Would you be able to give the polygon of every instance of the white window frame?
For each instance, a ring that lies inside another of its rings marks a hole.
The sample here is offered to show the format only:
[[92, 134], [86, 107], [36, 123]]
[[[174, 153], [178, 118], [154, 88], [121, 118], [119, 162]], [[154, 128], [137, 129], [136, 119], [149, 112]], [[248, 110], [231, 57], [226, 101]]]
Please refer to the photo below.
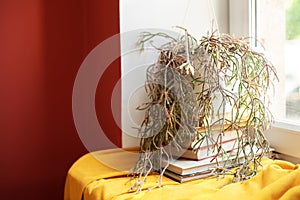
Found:
[[[296, 163], [300, 163], [300, 125], [292, 122], [286, 121], [279, 119], [275, 119], [275, 123], [271, 129], [265, 132], [265, 134], [270, 143], [271, 146], [275, 148], [276, 151], [280, 153], [279, 158], [287, 160]], [[229, 28], [230, 34], [237, 36], [251, 36], [255, 38], [251, 41], [252, 45], [256, 40], [254, 39], [257, 38], [257, 34], [259, 31], [257, 25], [257, 20], [259, 17], [256, 12], [257, 8], [256, 1], [258, 0], [229, 0]]]

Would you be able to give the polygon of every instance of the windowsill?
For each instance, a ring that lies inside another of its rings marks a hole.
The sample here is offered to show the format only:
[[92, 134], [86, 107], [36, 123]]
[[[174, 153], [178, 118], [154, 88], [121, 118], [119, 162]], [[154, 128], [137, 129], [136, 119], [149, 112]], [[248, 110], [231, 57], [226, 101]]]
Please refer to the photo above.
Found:
[[273, 126], [278, 128], [290, 131], [292, 131], [296, 134], [300, 134], [300, 124], [284, 120], [276, 120]]
[[300, 125], [298, 124], [292, 123], [285, 121], [277, 120], [271, 129], [266, 131], [265, 134], [266, 137], [270, 143], [270, 144], [275, 150], [281, 154], [279, 158], [292, 162], [296, 163], [294, 162], [300, 163]]

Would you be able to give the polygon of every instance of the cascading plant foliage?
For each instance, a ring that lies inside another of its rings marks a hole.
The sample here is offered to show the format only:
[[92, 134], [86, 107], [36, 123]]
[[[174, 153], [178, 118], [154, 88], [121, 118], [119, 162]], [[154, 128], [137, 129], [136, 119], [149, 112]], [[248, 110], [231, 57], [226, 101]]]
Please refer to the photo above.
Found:
[[[213, 152], [217, 161], [214, 173], [218, 175], [233, 174], [233, 182], [245, 180], [253, 176], [257, 173], [262, 157], [269, 153], [269, 144], [263, 133], [267, 129], [271, 126], [273, 118], [268, 106], [270, 105], [269, 90], [274, 89], [273, 82], [278, 80], [274, 66], [268, 61], [264, 55], [251, 49], [247, 38], [236, 38], [227, 34], [219, 34], [215, 31], [198, 40], [189, 34], [185, 28], [182, 37], [176, 38], [164, 33], [155, 33], [145, 32], [141, 34], [138, 44], [142, 51], [146, 43], [150, 43], [153, 38], [158, 37], [167, 38], [169, 42], [158, 48], [159, 54], [157, 62], [147, 68], [145, 87], [149, 100], [137, 108], [145, 112], [145, 116], [138, 133], [141, 135], [139, 159], [130, 173], [135, 181], [131, 189], [140, 192], [149, 173], [155, 171], [160, 173], [158, 186], [161, 186], [162, 177], [170, 159], [177, 159], [178, 152], [183, 151], [193, 142], [193, 151], [198, 151], [203, 144], [211, 144], [207, 152]], [[227, 153], [222, 147], [222, 137], [228, 130], [233, 131], [237, 134], [236, 144], [237, 150]], [[239, 161], [243, 156], [243, 163]]]

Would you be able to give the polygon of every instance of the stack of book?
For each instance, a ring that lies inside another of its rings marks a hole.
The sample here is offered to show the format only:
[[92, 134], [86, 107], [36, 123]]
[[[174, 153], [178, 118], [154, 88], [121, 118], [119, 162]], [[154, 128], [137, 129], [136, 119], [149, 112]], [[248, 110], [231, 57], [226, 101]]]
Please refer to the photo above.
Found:
[[215, 162], [211, 162], [210, 163], [211, 159], [204, 159], [200, 161], [196, 161], [181, 159], [176, 160], [170, 161], [168, 166], [164, 174], [165, 175], [181, 183], [188, 181], [194, 180], [196, 179], [205, 178], [213, 175], [212, 170], [216, 163]]
[[[235, 159], [236, 155], [233, 154], [235, 153], [230, 153], [231, 156], [226, 159], [225, 158], [222, 162], [221, 156], [216, 159], [212, 159], [212, 157], [207, 157], [197, 160], [193, 160], [182, 158], [180, 158], [176, 160], [172, 160], [168, 162], [168, 165], [164, 174], [169, 177], [181, 183], [188, 181], [197, 179], [201, 178], [205, 178], [214, 175], [213, 173], [212, 173], [215, 168], [216, 170], [217, 160], [218, 160], [218, 164], [222, 166], [224, 164], [230, 168], [236, 166], [228, 166], [228, 163], [229, 165], [231, 159]], [[242, 156], [240, 157], [239, 158], [239, 163], [243, 163], [243, 156]]]
[[[232, 162], [230, 161], [237, 158], [238, 141], [237, 138], [239, 134], [239, 137], [243, 137], [241, 133], [239, 133], [235, 130], [229, 130], [225, 132], [220, 136], [218, 131], [212, 141], [208, 140], [203, 141], [201, 145], [196, 142], [192, 142], [187, 150], [176, 160], [172, 160], [168, 162], [168, 166], [164, 174], [169, 177], [181, 183], [192, 180], [208, 177], [214, 175], [213, 170], [216, 169], [217, 163], [218, 161], [218, 166], [226, 166], [226, 168], [230, 168], [235, 167], [240, 164], [244, 162], [245, 158], [244, 154], [239, 154], [238, 159], [234, 161], [234, 166], [230, 166]], [[217, 140], [220, 141], [217, 137], [222, 137], [221, 143], [222, 151], [218, 151], [218, 146], [214, 145]], [[223, 158], [222, 160], [220, 153], [228, 152], [226, 153], [227, 158], [224, 159], [224, 154], [222, 154]], [[275, 149], [270, 149], [271, 153]], [[249, 149], [245, 151], [251, 151]], [[197, 151], [194, 150], [197, 149]]]
[[201, 144], [201, 145], [196, 142], [192, 142], [184, 152], [180, 156], [180, 157], [189, 159], [194, 160], [201, 160], [203, 159], [215, 157], [218, 152], [218, 146], [215, 145], [218, 139], [217, 137], [222, 137], [221, 143], [222, 151], [225, 152], [230, 152], [236, 150], [238, 146], [237, 135], [236, 131], [227, 131], [220, 136], [218, 135], [220, 134], [215, 134], [215, 136], [212, 141], [208, 139], [204, 139], [204, 140]]
[[[237, 159], [235, 152], [232, 152], [228, 158], [223, 160], [219, 157], [216, 159], [209, 158], [205, 158], [198, 160], [192, 160], [181, 158], [174, 160], [169, 161], [166, 169], [164, 174], [169, 177], [181, 183], [197, 179], [209, 177], [214, 175], [213, 171], [216, 169], [217, 163], [217, 159], [218, 161], [218, 166], [222, 166], [224, 165], [227, 169], [235, 167], [241, 164], [245, 161], [245, 157], [242, 153], [238, 157], [238, 162], [236, 162], [236, 157]], [[270, 148], [270, 155], [271, 157], [274, 151], [275, 153], [275, 148]], [[231, 160], [232, 160], [235, 159], [235, 164], [231, 166]], [[258, 153], [259, 155], [259, 151], [255, 151]]]
[[[243, 121], [238, 124], [239, 129], [230, 129], [229, 124], [224, 124], [222, 128], [224, 130], [221, 134], [220, 131], [220, 125], [215, 126], [210, 128], [211, 130], [211, 134], [210, 138], [204, 138], [202, 142], [201, 143], [197, 140], [191, 143], [186, 145], [187, 149], [182, 153], [181, 153], [180, 157], [189, 159], [194, 160], [199, 160], [204, 159], [210, 157], [215, 157], [218, 151], [219, 146], [223, 147], [222, 148], [222, 152], [230, 152], [236, 150], [238, 146], [238, 137], [241, 139], [245, 137], [242, 132], [242, 128], [246, 126], [247, 121]], [[206, 129], [202, 127], [198, 129], [198, 133], [205, 133]], [[217, 142], [219, 145], [215, 145]]]

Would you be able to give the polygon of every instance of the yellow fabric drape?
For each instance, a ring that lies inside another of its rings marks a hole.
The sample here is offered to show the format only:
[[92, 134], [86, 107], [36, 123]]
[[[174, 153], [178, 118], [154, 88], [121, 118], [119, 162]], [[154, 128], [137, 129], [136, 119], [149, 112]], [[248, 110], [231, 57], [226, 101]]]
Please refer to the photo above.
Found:
[[64, 196], [65, 200], [86, 200], [115, 199], [119, 200], [136, 199], [147, 199], [151, 200], [158, 199], [184, 200], [193, 199], [203, 199], [207, 200], [214, 199], [231, 200], [240, 199], [244, 200], [251, 199], [257, 200], [261, 199], [268, 200], [274, 199], [287, 200], [300, 200], [300, 171], [299, 166], [285, 161], [279, 160], [263, 159], [263, 169], [254, 177], [246, 181], [238, 183], [230, 183], [231, 176], [201, 179], [184, 183], [181, 184], [166, 177], [163, 177], [163, 187], [159, 188], [149, 189], [157, 185], [157, 181], [158, 175], [150, 175], [145, 183], [143, 187], [143, 191], [137, 194], [128, 191], [133, 182], [127, 176], [127, 172], [134, 164], [138, 155], [136, 149], [113, 149], [111, 150], [104, 150], [86, 154], [75, 162], [68, 172], [65, 185], [65, 192]]

